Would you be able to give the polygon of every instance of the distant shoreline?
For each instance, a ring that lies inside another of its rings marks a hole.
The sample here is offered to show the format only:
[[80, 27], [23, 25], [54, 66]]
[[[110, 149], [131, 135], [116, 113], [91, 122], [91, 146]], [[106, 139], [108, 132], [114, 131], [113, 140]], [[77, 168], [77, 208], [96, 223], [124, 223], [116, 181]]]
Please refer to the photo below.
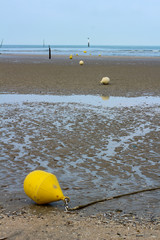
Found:
[[6, 61], [6, 60], [10, 62], [17, 60], [17, 62], [19, 61], [26, 62], [31, 61], [35, 62], [35, 60], [38, 60], [40, 62], [44, 62], [44, 61], [52, 63], [57, 60], [67, 60], [69, 59], [69, 63], [74, 63], [75, 61], [80, 59], [93, 61], [95, 60], [101, 63], [103, 60], [103, 62], [112, 61], [150, 61], [159, 62], [160, 60], [160, 56], [154, 57], [156, 56], [118, 56], [120, 55], [114, 56], [103, 56], [85, 55], [81, 55], [75, 56], [77, 55], [72, 55], [73, 57], [72, 61], [71, 59], [70, 61], [69, 56], [68, 54], [60, 54], [60, 55], [52, 53], [52, 57], [50, 60], [47, 54], [46, 55], [38, 54], [40, 55], [30, 54], [6, 54], [0, 53], [0, 62]]
[[[77, 55], [88, 56], [122, 56], [149, 57], [160, 57], [160, 46], [132, 46], [126, 45], [128, 46], [122, 45], [124, 46], [108, 45], [92, 45], [89, 47], [85, 45], [50, 45], [51, 50], [52, 54], [57, 55], [70, 55], [70, 54], [74, 55], [79, 54]], [[42, 55], [47, 56], [49, 48], [49, 44], [48, 46], [36, 45], [3, 45], [0, 49], [0, 53], [5, 54], [12, 54], [37, 55]]]

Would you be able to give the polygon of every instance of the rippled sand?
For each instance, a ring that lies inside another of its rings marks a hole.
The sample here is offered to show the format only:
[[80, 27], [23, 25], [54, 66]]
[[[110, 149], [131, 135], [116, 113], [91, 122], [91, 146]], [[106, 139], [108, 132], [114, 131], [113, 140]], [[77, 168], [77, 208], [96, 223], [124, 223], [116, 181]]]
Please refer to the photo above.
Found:
[[[159, 112], [158, 103], [154, 105], [141, 104], [134, 106], [109, 107], [109, 106], [69, 102], [58, 103], [37, 102], [28, 102], [8, 104], [1, 104], [1, 128], [0, 132], [2, 137], [0, 142], [1, 150], [0, 174], [1, 188], [1, 192], [23, 192], [23, 180], [28, 173], [36, 169], [41, 169], [55, 174], [59, 180], [63, 190], [71, 199], [71, 206], [75, 206], [80, 202], [81, 204], [106, 197], [125, 193], [137, 190], [159, 186], [159, 151], [157, 142], [159, 137]], [[116, 201], [116, 205], [112, 202], [97, 205], [95, 211], [100, 211], [104, 212], [106, 209], [120, 209], [128, 212], [132, 211], [138, 214], [160, 214], [159, 209], [159, 192], [155, 191], [126, 198]], [[81, 96], [84, 102], [85, 96]], [[89, 208], [88, 211], [94, 210]]]

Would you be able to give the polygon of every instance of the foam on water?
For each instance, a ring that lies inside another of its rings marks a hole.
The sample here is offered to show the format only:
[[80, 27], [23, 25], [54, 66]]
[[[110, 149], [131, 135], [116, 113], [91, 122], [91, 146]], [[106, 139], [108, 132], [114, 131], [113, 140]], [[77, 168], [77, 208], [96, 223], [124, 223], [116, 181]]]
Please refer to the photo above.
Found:
[[[100, 54], [100, 55], [107, 56], [137, 56], [160, 57], [160, 46], [114, 46], [96, 45], [92, 45], [88, 48], [87, 46], [83, 45], [51, 45], [52, 54], [55, 55], [70, 55], [68, 54], [91, 55], [96, 56]], [[0, 54], [19, 54], [44, 55], [48, 55], [48, 46], [36, 45], [4, 45], [0, 47]], [[83, 53], [85, 49], [86, 53]]]

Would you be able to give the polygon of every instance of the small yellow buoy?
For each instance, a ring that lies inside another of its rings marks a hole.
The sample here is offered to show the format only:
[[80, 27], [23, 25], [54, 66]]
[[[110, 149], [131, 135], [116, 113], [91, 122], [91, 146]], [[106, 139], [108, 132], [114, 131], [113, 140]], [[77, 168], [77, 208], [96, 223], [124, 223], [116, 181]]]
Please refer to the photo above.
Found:
[[80, 60], [82, 61], [79, 61], [79, 64], [82, 65], [84, 64], [84, 61]]
[[109, 84], [110, 80], [110, 78], [108, 77], [103, 77], [101, 81], [100, 82], [100, 83], [105, 85]]
[[71, 54], [69, 58], [72, 59], [73, 58]]
[[27, 175], [24, 181], [24, 190], [27, 196], [29, 197], [38, 204], [46, 204], [52, 202], [61, 200], [65, 201], [65, 199], [68, 199], [69, 201], [69, 198], [64, 196], [59, 184], [59, 183], [55, 175], [52, 174], [44, 171], [39, 170], [35, 170]]
[[75, 55], [78, 56], [78, 54]]
[[87, 53], [87, 51], [82, 51], [85, 53]]

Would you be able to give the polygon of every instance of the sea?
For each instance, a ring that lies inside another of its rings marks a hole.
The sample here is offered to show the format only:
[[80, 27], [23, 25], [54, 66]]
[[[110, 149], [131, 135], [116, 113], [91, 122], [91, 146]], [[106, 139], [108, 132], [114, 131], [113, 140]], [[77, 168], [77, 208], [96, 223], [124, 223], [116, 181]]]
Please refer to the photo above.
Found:
[[[76, 54], [81, 55], [91, 55], [95, 56], [99, 55], [104, 56], [129, 56], [150, 57], [160, 57], [160, 46], [123, 46], [97, 45], [93, 46], [91, 45], [90, 47], [83, 45], [52, 45], [50, 46], [52, 54], [57, 55], [67, 55], [71, 54], [76, 55]], [[17, 54], [36, 55], [48, 55], [49, 47], [48, 45], [0, 45], [0, 54]]]

